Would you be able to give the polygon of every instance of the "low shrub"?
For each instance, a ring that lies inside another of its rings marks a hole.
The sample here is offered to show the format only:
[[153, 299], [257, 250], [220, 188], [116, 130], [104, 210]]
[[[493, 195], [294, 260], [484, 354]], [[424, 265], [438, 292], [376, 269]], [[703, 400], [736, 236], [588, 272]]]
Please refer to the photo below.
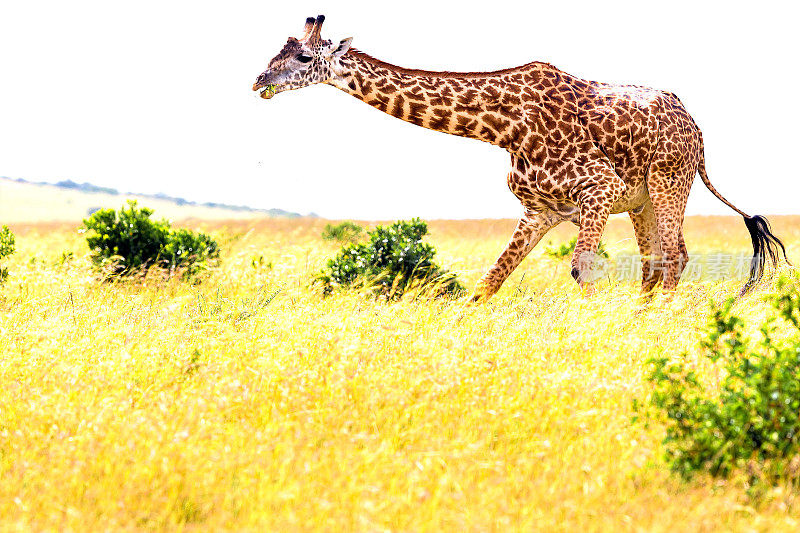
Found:
[[337, 256], [327, 262], [327, 268], [315, 279], [324, 285], [325, 293], [329, 293], [336, 287], [345, 287], [360, 282], [376, 289], [378, 293], [398, 298], [413, 284], [427, 285], [433, 287], [438, 295], [455, 295], [463, 292], [463, 286], [457, 281], [456, 276], [435, 264], [433, 260], [436, 253], [434, 247], [421, 240], [428, 233], [427, 223], [416, 218], [409, 221], [399, 221], [389, 226], [379, 226], [367, 233], [369, 242], [344, 246]]
[[768, 297], [774, 312], [760, 327], [760, 334], [755, 341], [744, 333], [744, 321], [733, 313], [733, 298], [714, 310], [700, 342], [700, 365], [709, 367], [718, 378], [718, 386], [702, 384], [695, 370], [683, 357], [676, 359], [661, 357], [650, 360], [651, 370], [647, 379], [655, 385], [648, 405], [666, 425], [666, 436], [663, 441], [667, 461], [673, 470], [687, 478], [699, 472], [707, 472], [714, 476], [728, 476], [734, 472], [745, 472], [753, 482], [797, 478], [800, 465], [800, 350], [800, 293], [796, 277], [779, 279], [777, 294]]
[[181, 228], [170, 231], [166, 243], [161, 252], [161, 256], [166, 267], [173, 269], [183, 269], [185, 274], [189, 276], [194, 276], [216, 264], [219, 258], [219, 247], [216, 241], [206, 233], [196, 232]]
[[[0, 260], [11, 255], [15, 252], [15, 237], [7, 226], [3, 226], [0, 230]], [[4, 283], [8, 277], [9, 273], [8, 268], [3, 266], [4, 267], [0, 267], [0, 285]]]
[[138, 206], [136, 201], [130, 201], [118, 211], [108, 208], [99, 210], [83, 221], [83, 227], [90, 232], [86, 237], [93, 263], [114, 275], [127, 275], [155, 265], [172, 271], [180, 270], [185, 277], [191, 277], [215, 264], [219, 257], [219, 247], [215, 240], [203, 233], [197, 233], [184, 229], [172, 229], [168, 220], [152, 220], [153, 209]]
[[350, 221], [345, 221], [337, 224], [327, 224], [323, 230], [322, 235], [323, 240], [331, 240], [341, 242], [356, 242], [361, 236], [364, 231], [362, 227], [355, 223]]
[[[555, 259], [560, 260], [572, 255], [575, 249], [577, 242], [577, 237], [573, 237], [569, 242], [556, 246], [549, 244], [545, 249], [545, 254]], [[597, 255], [602, 257], [608, 259], [609, 255], [605, 248], [604, 242], [600, 241], [597, 252]]]

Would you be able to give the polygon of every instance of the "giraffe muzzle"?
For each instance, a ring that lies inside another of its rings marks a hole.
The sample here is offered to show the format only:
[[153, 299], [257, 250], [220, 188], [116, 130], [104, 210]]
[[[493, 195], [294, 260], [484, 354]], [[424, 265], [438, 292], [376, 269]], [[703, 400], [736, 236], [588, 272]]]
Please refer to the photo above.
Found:
[[258, 77], [251, 90], [258, 92], [258, 96], [264, 99], [271, 99], [278, 91], [278, 86], [271, 82], [270, 78], [265, 71]]
[[273, 84], [269, 84], [257, 89], [254, 86], [254, 90], [256, 90], [259, 92], [259, 96], [263, 99], [269, 99], [273, 97], [277, 92], [277, 86]]

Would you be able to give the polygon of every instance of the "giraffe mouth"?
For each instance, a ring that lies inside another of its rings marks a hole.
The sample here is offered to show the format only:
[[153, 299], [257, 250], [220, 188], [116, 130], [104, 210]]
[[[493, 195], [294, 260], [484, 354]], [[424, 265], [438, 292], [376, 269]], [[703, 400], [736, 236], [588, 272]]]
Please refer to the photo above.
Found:
[[269, 99], [273, 97], [278, 91], [278, 87], [274, 84], [268, 84], [261, 87], [254, 86], [253, 90], [258, 91], [258, 96], [263, 99]]

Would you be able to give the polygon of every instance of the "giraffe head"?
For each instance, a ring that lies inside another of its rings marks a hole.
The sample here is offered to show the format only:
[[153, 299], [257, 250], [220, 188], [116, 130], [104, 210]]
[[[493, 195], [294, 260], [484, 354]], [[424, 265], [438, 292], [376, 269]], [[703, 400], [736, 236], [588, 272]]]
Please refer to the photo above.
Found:
[[320, 33], [325, 17], [320, 15], [315, 18], [311, 17], [306, 20], [303, 37], [299, 39], [290, 37], [284, 47], [270, 62], [267, 69], [259, 75], [253, 87], [253, 91], [257, 91], [261, 98], [268, 99], [279, 92], [297, 89], [314, 84], [325, 83], [335, 76], [340, 69], [339, 59], [349, 50], [352, 38], [344, 39], [337, 43], [322, 39]]

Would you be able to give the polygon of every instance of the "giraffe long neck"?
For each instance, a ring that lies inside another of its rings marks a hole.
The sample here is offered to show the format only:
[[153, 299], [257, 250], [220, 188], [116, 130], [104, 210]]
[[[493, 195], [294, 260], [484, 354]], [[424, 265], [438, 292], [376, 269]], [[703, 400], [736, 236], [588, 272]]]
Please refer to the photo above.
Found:
[[410, 70], [388, 64], [352, 49], [341, 60], [344, 72], [333, 84], [342, 90], [388, 114], [419, 126], [451, 134], [477, 139], [510, 149], [528, 133], [522, 120], [524, 100], [529, 100], [535, 88], [530, 83], [531, 69], [545, 64], [530, 64], [519, 68], [487, 73], [467, 73], [463, 74]]

